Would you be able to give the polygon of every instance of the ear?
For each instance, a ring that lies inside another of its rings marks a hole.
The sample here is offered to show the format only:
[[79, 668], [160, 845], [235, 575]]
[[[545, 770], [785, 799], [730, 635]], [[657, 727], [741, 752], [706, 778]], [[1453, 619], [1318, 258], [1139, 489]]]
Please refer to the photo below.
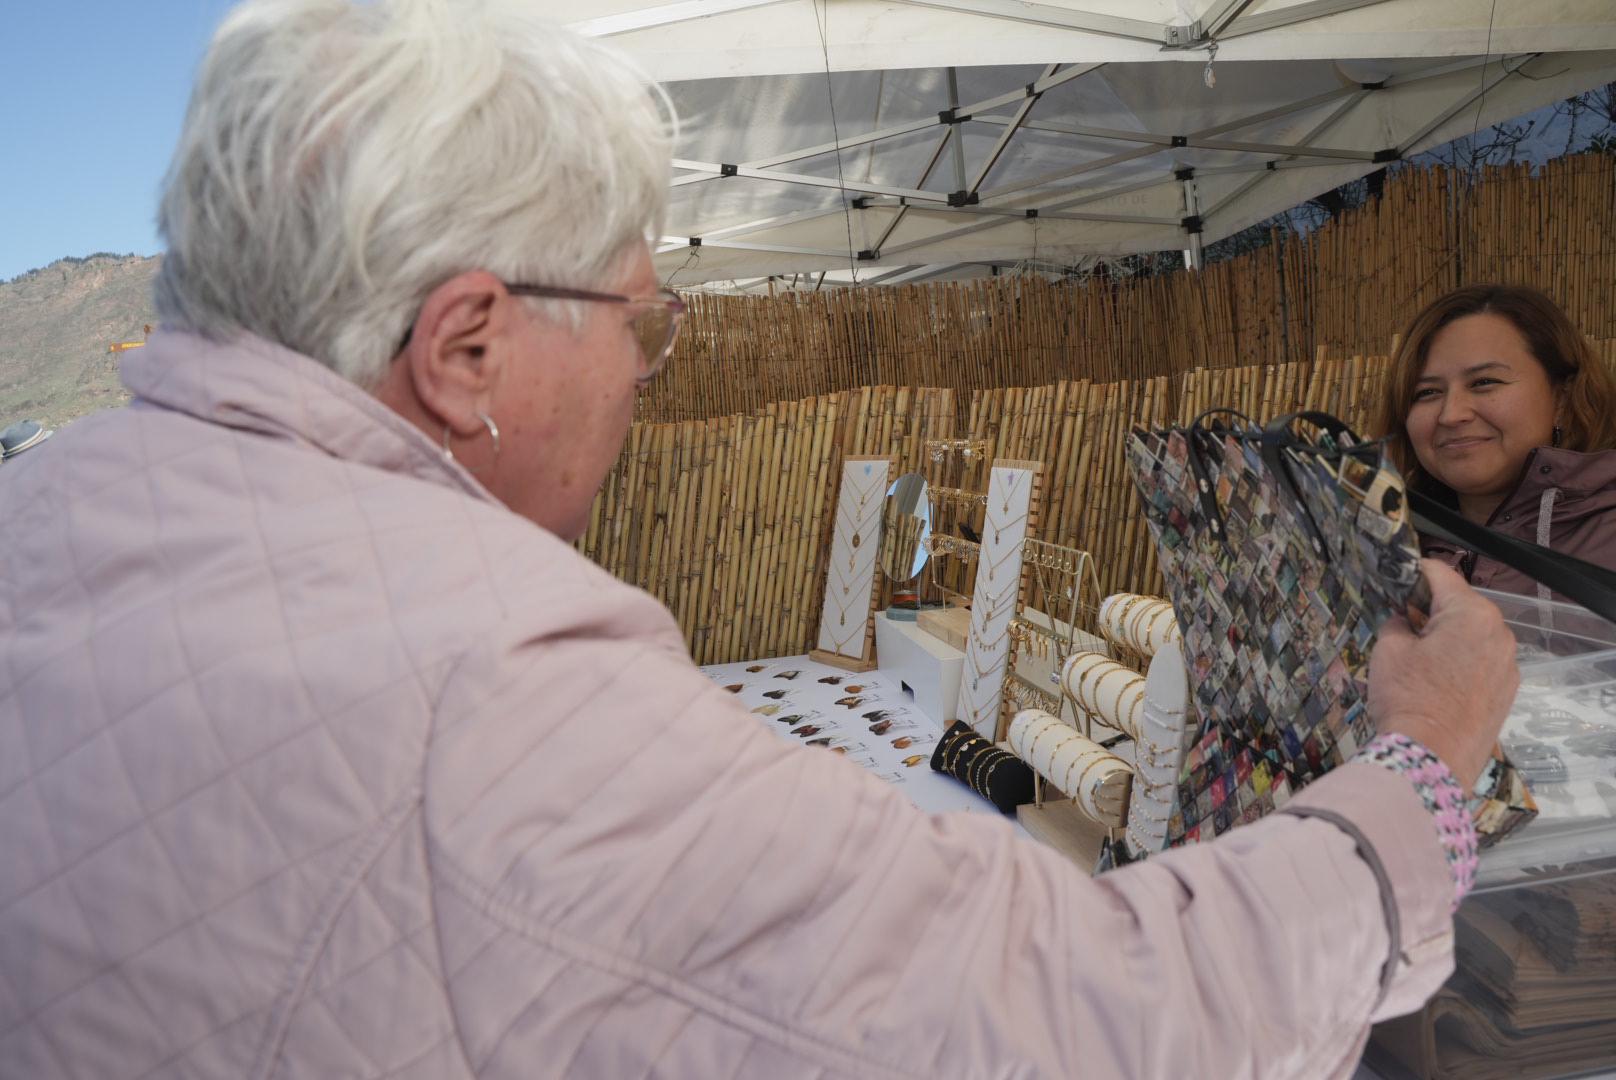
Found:
[[502, 346], [514, 327], [515, 303], [498, 278], [485, 271], [471, 271], [452, 278], [434, 289], [423, 302], [405, 349], [395, 360], [395, 376], [432, 426], [446, 425], [458, 435], [467, 436], [483, 431], [477, 412], [488, 413], [500, 379], [508, 350]]

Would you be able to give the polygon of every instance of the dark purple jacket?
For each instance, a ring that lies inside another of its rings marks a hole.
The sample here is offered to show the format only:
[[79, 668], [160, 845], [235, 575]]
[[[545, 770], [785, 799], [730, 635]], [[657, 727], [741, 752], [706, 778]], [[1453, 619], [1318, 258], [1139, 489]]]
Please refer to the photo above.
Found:
[[[1616, 450], [1585, 453], [1542, 446], [1532, 452], [1519, 485], [1496, 509], [1486, 524], [1495, 530], [1610, 569], [1616, 569]], [[1519, 595], [1548, 597], [1552, 594], [1526, 575], [1486, 557], [1459, 550], [1444, 541], [1422, 538], [1423, 553], [1458, 569], [1475, 586]]]

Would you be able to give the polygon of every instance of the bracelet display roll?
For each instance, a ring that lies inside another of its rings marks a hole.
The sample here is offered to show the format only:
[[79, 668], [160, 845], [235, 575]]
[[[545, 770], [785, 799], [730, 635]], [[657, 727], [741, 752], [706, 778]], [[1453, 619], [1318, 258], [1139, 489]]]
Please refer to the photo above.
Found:
[[1110, 828], [1124, 825], [1133, 771], [1128, 763], [1082, 735], [1058, 718], [1041, 710], [1029, 709], [1017, 714], [1011, 724], [1008, 737], [1012, 750], [1062, 794], [1075, 800], [1087, 817]]
[[1170, 602], [1164, 599], [1127, 593], [1118, 593], [1105, 598], [1098, 609], [1098, 620], [1101, 631], [1109, 640], [1129, 647], [1145, 656], [1154, 656], [1158, 651], [1183, 640]]
[[956, 721], [939, 740], [931, 759], [931, 769], [953, 776], [990, 801], [1002, 813], [1013, 814], [1017, 806], [1034, 801], [1034, 777], [1030, 768], [1016, 757], [979, 735], [965, 721]]

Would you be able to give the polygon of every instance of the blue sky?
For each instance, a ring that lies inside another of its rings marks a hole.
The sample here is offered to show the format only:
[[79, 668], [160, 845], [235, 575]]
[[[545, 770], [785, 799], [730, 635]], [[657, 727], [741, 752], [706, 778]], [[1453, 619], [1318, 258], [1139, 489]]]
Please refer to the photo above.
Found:
[[103, 251], [151, 254], [161, 250], [153, 221], [158, 187], [180, 127], [192, 77], [212, 32], [230, 5], [229, 0], [16, 0], [5, 4], [0, 45], [0, 282], [64, 256]]

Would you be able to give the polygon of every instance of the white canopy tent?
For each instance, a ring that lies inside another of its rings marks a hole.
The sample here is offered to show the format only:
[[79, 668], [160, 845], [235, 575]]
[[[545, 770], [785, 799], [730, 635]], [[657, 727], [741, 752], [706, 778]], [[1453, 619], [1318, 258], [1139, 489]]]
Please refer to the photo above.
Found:
[[901, 280], [960, 266], [1033, 260], [1070, 264], [1095, 256], [1199, 247], [1408, 155], [1616, 78], [1616, 2], [1609, 0], [745, 0], [597, 0], [592, 16], [570, 25], [624, 47], [667, 88], [683, 120], [667, 233], [658, 251], [659, 268], [678, 286], [827, 270], [865, 282]]

